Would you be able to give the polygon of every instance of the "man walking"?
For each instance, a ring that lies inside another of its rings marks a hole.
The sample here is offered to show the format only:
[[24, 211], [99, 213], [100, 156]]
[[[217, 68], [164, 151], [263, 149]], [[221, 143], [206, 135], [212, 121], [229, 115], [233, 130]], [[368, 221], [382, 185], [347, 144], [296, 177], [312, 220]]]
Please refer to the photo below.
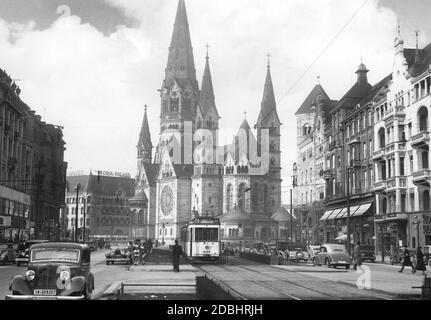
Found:
[[173, 267], [174, 271], [179, 272], [180, 257], [183, 255], [184, 255], [182, 247], [178, 244], [178, 240], [175, 240], [175, 244], [172, 249], [172, 251]]
[[426, 273], [426, 268], [424, 260], [424, 255], [422, 251], [422, 248], [419, 246], [417, 249], [416, 258], [416, 262], [415, 271], [422, 271], [422, 275], [425, 275]]
[[412, 267], [412, 273], [414, 273], [416, 272], [412, 264], [410, 257], [409, 251], [406, 244], [405, 246], [404, 244], [404, 248], [403, 257], [402, 266], [400, 270], [398, 272], [402, 273], [406, 265]]
[[356, 270], [358, 266], [361, 266], [362, 262], [362, 256], [360, 248], [360, 241], [358, 241], [357, 244], [354, 249], [354, 265], [353, 269]]

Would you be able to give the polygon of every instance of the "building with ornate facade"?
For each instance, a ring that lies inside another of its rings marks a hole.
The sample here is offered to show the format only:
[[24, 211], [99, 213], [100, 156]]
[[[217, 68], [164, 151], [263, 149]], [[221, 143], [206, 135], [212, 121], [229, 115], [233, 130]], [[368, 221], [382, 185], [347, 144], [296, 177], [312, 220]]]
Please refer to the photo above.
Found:
[[[375, 85], [369, 85], [367, 76], [368, 70], [362, 62], [357, 70], [357, 81], [337, 103], [329, 113], [329, 117], [324, 130], [324, 147], [325, 162], [323, 174], [326, 183], [325, 190], [324, 213], [319, 219], [317, 227], [323, 235], [316, 243], [323, 242], [345, 241], [347, 233], [347, 218], [349, 214], [351, 242], [361, 241], [362, 243], [375, 245], [377, 254], [387, 254], [391, 245], [396, 246], [405, 244], [412, 248], [431, 244], [431, 217], [429, 191], [431, 179], [431, 172], [429, 168], [429, 121], [428, 116], [431, 105], [431, 44], [423, 48], [404, 48], [404, 42], [399, 30], [394, 45], [394, 59], [393, 70]], [[307, 184], [317, 187], [321, 185], [310, 172], [311, 168], [317, 168], [312, 151], [315, 140], [313, 122], [314, 108], [302, 113], [305, 108], [301, 107], [297, 114], [298, 120], [298, 161], [295, 175], [297, 183], [295, 203], [300, 212], [308, 202], [313, 203], [309, 195], [313, 190]]]
[[[85, 227], [86, 239], [122, 239], [139, 238], [143, 234], [144, 220], [147, 203], [144, 202], [140, 212], [134, 215], [130, 207], [130, 204], [134, 195], [135, 180], [126, 175], [118, 175], [95, 172], [94, 175], [91, 171], [89, 175], [67, 176], [66, 201], [66, 206], [61, 217], [61, 221], [63, 232], [63, 238], [72, 240], [75, 239], [75, 231], [78, 232], [78, 239], [83, 239], [83, 230]], [[76, 230], [76, 219], [78, 219], [78, 229]]]
[[297, 161], [294, 166], [294, 175], [295, 185], [294, 194], [295, 212], [298, 217], [297, 241], [311, 243], [323, 242], [323, 231], [319, 226], [319, 219], [323, 214], [325, 207], [324, 201], [326, 194], [324, 175], [325, 170], [331, 167], [327, 160], [326, 162], [325, 133], [325, 129], [330, 126], [331, 118], [328, 114], [335, 108], [336, 102], [330, 99], [320, 84], [313, 88], [296, 113], [297, 121]]
[[67, 165], [64, 161], [65, 144], [61, 127], [47, 124], [19, 98], [21, 91], [5, 71], [0, 70], [0, 241], [14, 241], [20, 238], [34, 239], [32, 238], [54, 240], [59, 239], [60, 226], [59, 221], [60, 210], [64, 205], [64, 199], [65, 181]]
[[216, 105], [208, 54], [206, 58], [203, 78], [200, 88], [197, 80], [188, 21], [184, 0], [179, 1], [164, 79], [160, 92], [161, 104], [160, 136], [153, 156], [147, 112], [145, 114], [138, 146], [138, 164], [135, 197], [148, 200], [148, 212], [146, 237], [170, 244], [180, 236], [181, 227], [195, 215], [221, 217], [223, 241], [236, 243], [244, 241], [270, 241], [286, 234], [286, 223], [276, 222], [287, 220], [285, 210], [281, 211], [281, 201], [280, 122], [277, 112], [269, 62], [268, 64], [259, 117], [253, 130], [246, 119], [238, 124], [239, 129], [231, 144], [224, 146], [218, 146], [218, 133], [220, 117]]

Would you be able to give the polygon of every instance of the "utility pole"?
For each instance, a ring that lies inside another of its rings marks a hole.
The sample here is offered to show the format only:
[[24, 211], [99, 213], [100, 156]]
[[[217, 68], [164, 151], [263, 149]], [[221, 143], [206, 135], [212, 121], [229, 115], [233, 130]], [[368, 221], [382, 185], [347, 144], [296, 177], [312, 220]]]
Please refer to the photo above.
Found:
[[[290, 189], [290, 237], [292, 243], [293, 241], [293, 194], [293, 190], [294, 189]], [[293, 186], [291, 187], [293, 188]]]
[[84, 209], [83, 212], [83, 242], [85, 245], [86, 239], [86, 206], [87, 200], [84, 196], [83, 201], [84, 206], [83, 209]]
[[417, 242], [416, 240], [417, 245], [416, 247], [417, 249], [420, 245], [419, 237], [420, 235], [420, 230], [419, 226], [421, 222], [419, 219], [419, 217], [417, 215], [414, 217], [416, 222], [411, 223], [414, 224], [417, 231]]
[[77, 244], [78, 242], [78, 222], [79, 204], [79, 192], [81, 187], [79, 183], [76, 188], [76, 204], [75, 221], [75, 235], [74, 240]]
[[347, 169], [347, 213], [347, 251], [350, 257], [351, 251], [351, 247], [350, 249], [351, 244], [350, 231], [350, 166], [348, 166]]

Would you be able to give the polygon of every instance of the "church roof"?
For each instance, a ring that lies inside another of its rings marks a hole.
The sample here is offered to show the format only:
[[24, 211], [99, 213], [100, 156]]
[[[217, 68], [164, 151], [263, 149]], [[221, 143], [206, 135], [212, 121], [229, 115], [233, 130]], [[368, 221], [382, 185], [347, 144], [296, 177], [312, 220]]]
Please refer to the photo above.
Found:
[[312, 113], [315, 111], [311, 108], [316, 102], [320, 94], [322, 101], [326, 100], [330, 100], [328, 96], [321, 85], [319, 84], [314, 87], [295, 114], [296, 115]]
[[139, 202], [148, 201], [148, 199], [144, 191], [142, 190], [140, 190], [135, 192], [135, 196], [130, 199], [131, 203], [133, 201]]
[[149, 149], [152, 149], [151, 135], [150, 132], [147, 114], [147, 106], [145, 106], [145, 110], [143, 122], [142, 123], [140, 135], [138, 145], [143, 145], [149, 147]]
[[[281, 207], [271, 216], [271, 219], [280, 222], [286, 222], [291, 220], [291, 215], [285, 208]], [[294, 216], [293, 218], [294, 222], [296, 219]]]
[[173, 164], [173, 165], [175, 172], [177, 178], [190, 178], [194, 173], [194, 166], [190, 164], [186, 165], [180, 164]]
[[209, 58], [207, 55], [206, 61], [202, 84], [200, 95], [200, 106], [203, 117], [205, 117], [208, 112], [212, 109], [215, 110], [216, 115], [219, 116], [215, 103], [215, 98], [213, 86], [211, 73], [209, 63]]
[[124, 192], [126, 198], [133, 198], [135, 191], [135, 180], [131, 178], [119, 177], [99, 176], [95, 175], [89, 174], [91, 175], [75, 176], [70, 176], [66, 178], [66, 189], [68, 193], [73, 193], [75, 188], [79, 183], [81, 186], [80, 192], [91, 193], [97, 195], [101, 195], [112, 196], [120, 192]]
[[404, 48], [404, 56], [408, 64], [409, 72], [413, 77], [417, 77], [428, 69], [428, 67], [431, 63], [431, 43], [422, 49], [414, 49]]
[[270, 66], [268, 65], [266, 78], [264, 88], [263, 96], [261, 104], [261, 109], [257, 123], [257, 126], [260, 126], [265, 119], [272, 113], [275, 112], [275, 113], [278, 120], [278, 116], [276, 108], [276, 103], [271, 74], [270, 70]]
[[176, 16], [169, 53], [165, 80], [167, 81], [171, 79], [188, 79], [194, 82], [196, 81], [196, 73], [189, 27], [185, 3], [185, 0], [179, 0]]
[[220, 219], [221, 222], [234, 222], [247, 221], [252, 222], [251, 216], [246, 213], [241, 207], [236, 206], [230, 210], [227, 214], [223, 215]]
[[144, 163], [144, 166], [148, 182], [151, 185], [149, 186], [153, 186], [156, 185], [157, 181], [158, 171], [159, 173], [160, 164], [154, 164]]

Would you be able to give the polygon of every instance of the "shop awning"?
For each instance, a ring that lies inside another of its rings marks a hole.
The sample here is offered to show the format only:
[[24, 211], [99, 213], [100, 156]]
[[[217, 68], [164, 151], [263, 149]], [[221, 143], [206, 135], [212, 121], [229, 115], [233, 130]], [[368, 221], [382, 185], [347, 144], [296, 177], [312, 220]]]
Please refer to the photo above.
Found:
[[354, 216], [360, 216], [364, 214], [365, 212], [369, 210], [372, 204], [373, 203], [366, 203], [368, 204], [364, 204], [360, 205], [359, 209], [352, 215]]
[[328, 216], [327, 220], [335, 219], [335, 217], [343, 210], [341, 209], [336, 209], [330, 214], [332, 215]]
[[329, 210], [324, 213], [324, 214], [320, 219], [320, 221], [323, 221], [327, 219], [331, 214], [334, 210]]
[[[350, 207], [350, 215], [351, 217], [354, 216], [355, 212], [361, 207], [359, 206], [354, 206]], [[341, 213], [337, 218], [337, 219], [346, 218], [347, 218], [347, 207], [345, 208], [343, 208], [343, 212], [342, 216]]]

